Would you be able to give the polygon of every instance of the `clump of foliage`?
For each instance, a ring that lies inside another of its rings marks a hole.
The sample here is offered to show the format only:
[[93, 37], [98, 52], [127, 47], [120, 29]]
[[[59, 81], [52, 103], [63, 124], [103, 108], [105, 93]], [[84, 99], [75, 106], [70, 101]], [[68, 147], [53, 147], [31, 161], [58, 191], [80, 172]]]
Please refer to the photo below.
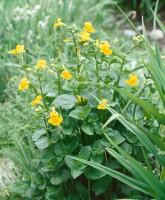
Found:
[[[60, 41], [67, 50], [66, 59], [62, 53], [56, 58], [49, 59], [43, 55], [38, 59], [31, 62], [26, 59], [31, 49], [21, 44], [17, 44], [10, 52], [20, 70], [20, 75], [13, 80], [17, 86], [16, 99], [22, 95], [21, 106], [27, 106], [27, 114], [30, 121], [29, 134], [25, 134], [19, 139], [15, 137], [15, 152], [9, 147], [3, 150], [4, 154], [10, 156], [20, 169], [20, 175], [14, 185], [6, 187], [3, 198], [46, 199], [72, 200], [83, 199], [117, 199], [121, 198], [142, 199], [154, 198], [159, 200], [164, 198], [165, 193], [164, 186], [164, 168], [165, 164], [164, 151], [164, 137], [162, 133], [165, 125], [164, 105], [165, 99], [164, 69], [164, 65], [157, 42], [155, 50], [153, 50], [146, 35], [145, 28], [143, 24], [144, 35], [139, 34], [130, 41], [123, 47], [118, 40], [112, 41], [96, 38], [97, 28], [90, 22], [86, 21], [83, 26], [70, 25], [58, 17], [53, 27], [55, 35], [60, 35]], [[165, 26], [155, 17], [163, 30]]]

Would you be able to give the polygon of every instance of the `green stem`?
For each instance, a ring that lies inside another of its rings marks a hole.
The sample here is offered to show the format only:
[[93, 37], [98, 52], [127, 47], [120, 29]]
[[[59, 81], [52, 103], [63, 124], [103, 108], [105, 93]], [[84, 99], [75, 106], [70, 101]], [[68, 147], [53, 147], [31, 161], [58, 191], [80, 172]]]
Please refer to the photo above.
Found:
[[[148, 88], [148, 85], [145, 85], [141, 90], [138, 96], [135, 96], [139, 98], [142, 94], [144, 91], [147, 86]], [[137, 104], [134, 105], [133, 114], [133, 120], [135, 120], [135, 116], [137, 105]]]
[[31, 84], [31, 85], [33, 88], [36, 95], [38, 95], [39, 92], [38, 92], [36, 87], [34, 85], [28, 74], [26, 70], [25, 71], [26, 75]]
[[85, 145], [85, 138], [83, 133], [80, 129], [79, 131], [82, 139], [82, 143], [84, 147]]
[[[100, 83], [99, 68], [99, 67], [96, 54], [94, 47], [93, 46], [94, 57], [96, 65], [96, 75], [98, 80], [97, 81], [98, 83]], [[98, 85], [99, 97], [101, 101], [102, 99], [102, 94], [101, 85], [99, 84]], [[103, 114], [101, 109], [100, 112], [100, 121], [103, 122]]]
[[61, 83], [61, 80], [60, 75], [61, 74], [57, 73], [58, 77], [58, 95], [60, 95], [61, 88], [61, 84], [60, 86]]
[[140, 66], [132, 70], [128, 71], [128, 73], [131, 73], [140, 69], [145, 68], [145, 65], [141, 65], [143, 66]]
[[94, 48], [93, 46], [94, 57], [96, 65], [96, 75], [99, 80], [99, 69], [97, 59], [96, 53]]
[[76, 57], [78, 65], [78, 75], [80, 72], [80, 62], [78, 54], [78, 46], [73, 32], [71, 31], [72, 36], [75, 47], [76, 55]]
[[[94, 56], [94, 57], [96, 65], [96, 74], [98, 81], [98, 83], [101, 83], [100, 82], [99, 69], [99, 67], [96, 54], [94, 47], [93, 46]], [[99, 84], [98, 84], [99, 96], [100, 100], [102, 100], [102, 93], [100, 84]]]
[[[134, 46], [130, 48], [124, 57], [120, 67], [119, 74], [119, 75], [116, 82], [115, 87], [118, 87], [119, 85], [120, 80], [122, 73], [125, 62], [127, 57], [136, 46]], [[116, 92], [114, 91], [113, 97], [113, 101], [115, 101]]]
[[[44, 111], [47, 111], [48, 110], [46, 102], [43, 91], [41, 81], [40, 75], [38, 75], [38, 77], [40, 88], [40, 92], [42, 96], [43, 100], [44, 107]], [[50, 149], [53, 150], [53, 149], [51, 145], [51, 139], [49, 135], [48, 128], [47, 120], [45, 114], [44, 116], [44, 122], [46, 130], [46, 134], [50, 145]]]
[[[26, 70], [25, 71], [26, 75], [31, 84], [31, 85], [33, 88], [36, 95], [38, 95], [39, 91], [38, 93], [37, 89], [32, 82]], [[23, 64], [27, 62], [24, 62], [24, 54], [22, 54], [21, 61], [21, 65], [25, 65]]]
[[46, 102], [43, 91], [41, 81], [40, 75], [38, 75], [39, 84], [40, 90], [40, 92], [42, 96], [44, 105], [44, 109], [47, 111], [48, 110]]
[[[45, 116], [44, 117], [44, 122], [46, 130], [46, 133], [49, 143], [51, 143], [51, 139], [48, 132], [48, 127], [47, 122]], [[51, 147], [51, 149], [52, 149], [52, 148]]]
[[144, 159], [147, 166], [148, 171], [152, 173], [152, 169], [149, 161], [148, 156], [146, 153], [144, 148], [142, 147], [141, 147]]
[[[142, 88], [141, 88], [136, 92], [134, 96], [136, 97], [140, 97], [140, 96], [142, 92], [145, 88], [146, 86]], [[125, 114], [124, 113], [132, 101], [133, 100], [129, 100], [127, 104], [126, 103], [126, 107], [125, 105], [123, 109], [122, 108], [121, 114]], [[136, 104], [135, 103], [135, 105], [136, 105]], [[134, 111], [133, 112], [134, 114]]]
[[89, 178], [88, 180], [88, 200], [92, 199], [91, 198], [91, 182]]

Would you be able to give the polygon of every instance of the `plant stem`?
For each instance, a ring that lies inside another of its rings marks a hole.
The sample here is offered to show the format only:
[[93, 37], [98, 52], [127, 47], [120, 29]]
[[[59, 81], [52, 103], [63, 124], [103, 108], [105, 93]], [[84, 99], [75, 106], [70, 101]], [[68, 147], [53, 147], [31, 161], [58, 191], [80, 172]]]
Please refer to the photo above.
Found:
[[[40, 92], [42, 96], [43, 100], [44, 107], [44, 111], [47, 111], [48, 110], [46, 102], [43, 91], [41, 81], [40, 75], [38, 75], [38, 77], [40, 88]], [[49, 135], [47, 121], [45, 114], [44, 117], [43, 117], [46, 130], [46, 134], [50, 145], [50, 149], [53, 150], [51, 144], [51, 139]]]
[[[94, 57], [96, 65], [96, 75], [98, 79], [98, 83], [100, 82], [99, 69], [97, 58], [96, 53], [94, 48], [93, 46], [94, 56]], [[100, 84], [98, 84], [99, 95], [100, 100], [102, 100], [102, 93]]]
[[38, 95], [39, 91], [38, 93], [37, 89], [32, 82], [26, 70], [25, 71], [26, 75], [31, 84], [31, 85], [33, 88], [36, 95]]
[[[99, 83], [100, 83], [99, 68], [99, 67], [96, 54], [94, 47], [93, 46], [94, 57], [96, 65], [96, 75], [98, 80], [96, 81]], [[102, 92], [100, 84], [98, 84], [98, 88], [99, 96], [100, 100], [102, 100]], [[103, 122], [103, 114], [101, 109], [100, 112], [100, 121]]]
[[[115, 87], [118, 87], [119, 85], [120, 80], [122, 73], [125, 62], [127, 57], [136, 46], [134, 46], [130, 48], [124, 57], [120, 67], [119, 74], [119, 75], [116, 82]], [[113, 96], [113, 101], [115, 101], [115, 97], [116, 93], [115, 90]]]
[[[31, 83], [31, 85], [33, 88], [36, 95], [38, 95], [39, 91], [38, 93], [37, 89], [32, 82], [28, 74], [26, 69], [24, 70], [28, 79]], [[24, 54], [22, 54], [21, 61], [21, 65], [24, 65], [24, 63], [26, 64], [26, 62], [25, 63], [24, 61]]]
[[57, 73], [58, 77], [58, 95], [60, 95], [61, 88], [60, 83], [61, 85], [61, 80], [60, 75], [61, 74]]
[[42, 87], [40, 75], [38, 75], [38, 77], [40, 89], [41, 94], [43, 99], [44, 107], [45, 110], [48, 110], [47, 106], [44, 95]]
[[[144, 91], [145, 89], [148, 85], [145, 85], [141, 90], [138, 96], [137, 95], [138, 99]], [[133, 114], [133, 120], [135, 120], [135, 116], [137, 105], [137, 104], [134, 105]]]
[[77, 45], [75, 37], [73, 32], [71, 31], [72, 36], [75, 47], [76, 55], [78, 66], [78, 75], [80, 72], [80, 62], [78, 54], [78, 45]]
[[89, 178], [88, 180], [88, 200], [92, 199], [91, 198], [91, 182]]

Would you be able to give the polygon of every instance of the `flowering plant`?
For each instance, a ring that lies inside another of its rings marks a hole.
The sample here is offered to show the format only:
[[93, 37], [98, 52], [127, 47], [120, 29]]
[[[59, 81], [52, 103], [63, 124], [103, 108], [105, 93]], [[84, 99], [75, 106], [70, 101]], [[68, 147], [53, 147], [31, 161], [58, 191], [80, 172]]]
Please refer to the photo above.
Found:
[[[151, 116], [147, 121], [145, 116], [150, 114], [145, 107], [144, 103], [142, 100], [139, 108], [128, 100], [128, 96], [134, 103], [141, 94], [145, 96], [144, 91], [149, 92], [149, 84], [138, 79], [136, 70], [141, 68], [129, 69], [126, 68], [129, 61], [128, 57], [136, 48], [143, 47], [144, 43], [140, 36], [141, 43], [134, 39], [127, 53], [121, 52], [118, 45], [112, 41], [100, 41], [95, 38], [95, 29], [91, 22], [85, 22], [84, 27], [80, 29], [74, 25], [68, 26], [59, 17], [53, 27], [58, 34], [58, 29], [66, 29], [67, 33], [63, 40], [64, 44], [68, 47], [70, 52], [69, 59], [52, 59], [48, 61], [43, 58], [37, 61], [33, 65], [26, 63], [24, 58], [27, 53], [24, 49], [24, 45], [17, 45], [16, 49], [9, 51], [20, 61], [23, 74], [18, 89], [22, 91], [30, 90], [33, 97], [29, 103], [37, 116], [37, 120], [35, 130], [32, 139], [39, 155], [32, 168], [33, 173], [26, 175], [26, 182], [30, 185], [26, 193], [27, 198], [32, 199], [37, 198], [40, 190], [40, 199], [56, 199], [97, 199], [97, 197], [104, 199], [108, 198], [110, 194], [121, 193], [119, 196], [126, 195], [127, 189], [121, 191], [122, 186], [115, 183], [112, 177], [107, 176], [104, 171], [99, 171], [90, 167], [79, 161], [74, 161], [65, 155], [76, 155], [79, 159], [90, 160], [98, 164], [102, 164], [114, 169], [122, 170], [115, 159], [109, 157], [106, 149], [112, 145], [107, 141], [106, 134], [124, 150], [142, 160], [137, 152], [135, 147], [139, 145], [137, 138], [122, 125], [118, 122], [109, 123], [107, 120], [112, 118], [114, 113], [109, 114], [109, 109], [114, 109], [118, 112], [132, 118], [145, 126], [154, 121]], [[155, 111], [155, 115], [159, 122], [160, 116]], [[130, 144], [134, 144], [133, 148]], [[135, 196], [139, 196], [137, 192]]]

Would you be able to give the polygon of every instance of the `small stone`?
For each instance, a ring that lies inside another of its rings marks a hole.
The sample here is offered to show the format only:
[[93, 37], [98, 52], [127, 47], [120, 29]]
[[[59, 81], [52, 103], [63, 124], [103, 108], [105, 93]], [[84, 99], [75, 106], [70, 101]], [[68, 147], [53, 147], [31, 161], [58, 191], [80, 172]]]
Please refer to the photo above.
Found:
[[153, 39], [160, 40], [158, 39], [163, 39], [164, 38], [164, 34], [162, 30], [160, 29], [155, 29], [157, 30], [152, 30], [149, 34], [150, 38]]
[[138, 25], [137, 28], [139, 31], [142, 31], [143, 29], [142, 25]]
[[124, 32], [125, 35], [132, 37], [137, 35], [137, 34], [134, 30], [130, 29], [125, 29]]

